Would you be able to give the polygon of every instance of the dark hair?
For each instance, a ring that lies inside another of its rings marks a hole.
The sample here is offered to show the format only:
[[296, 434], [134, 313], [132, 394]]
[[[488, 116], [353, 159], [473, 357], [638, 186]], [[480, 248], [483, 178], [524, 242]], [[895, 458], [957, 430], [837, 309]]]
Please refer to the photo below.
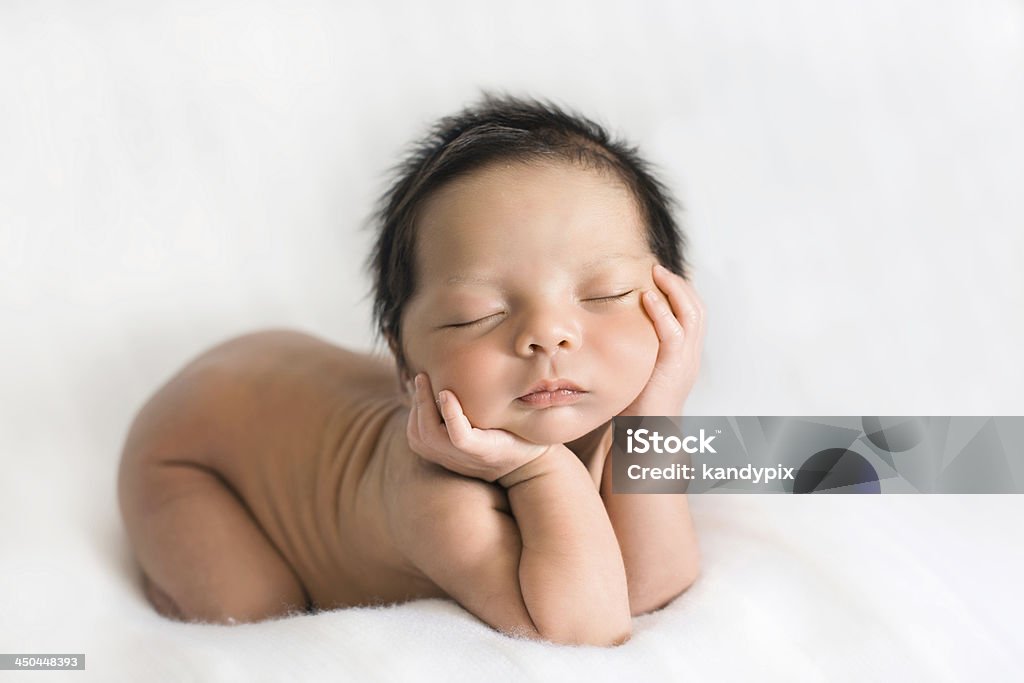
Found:
[[414, 270], [415, 225], [419, 211], [427, 198], [447, 183], [497, 161], [533, 162], [558, 161], [609, 172], [622, 181], [634, 198], [646, 229], [649, 248], [663, 266], [685, 278], [687, 267], [684, 257], [686, 241], [672, 213], [680, 205], [652, 172], [650, 164], [639, 156], [637, 149], [610, 137], [603, 127], [589, 119], [546, 101], [485, 92], [479, 101], [437, 121], [421, 139], [415, 142], [402, 161], [388, 171], [394, 175], [371, 217], [372, 227], [377, 231], [375, 244], [365, 266], [372, 276], [373, 316], [377, 335], [388, 342], [402, 374], [407, 370], [399, 325], [404, 306], [415, 291]]

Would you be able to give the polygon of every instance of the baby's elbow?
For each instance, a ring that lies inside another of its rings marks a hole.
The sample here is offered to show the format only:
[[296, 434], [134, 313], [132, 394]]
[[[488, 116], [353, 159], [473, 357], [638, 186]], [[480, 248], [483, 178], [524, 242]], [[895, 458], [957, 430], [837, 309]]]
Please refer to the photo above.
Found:
[[657, 611], [670, 604], [692, 586], [700, 574], [700, 567], [698, 562], [693, 562], [687, 570], [679, 573], [653, 586], [648, 585], [642, 589], [630, 590], [630, 608], [631, 616], [635, 617]]
[[567, 603], [556, 609], [549, 609], [537, 616], [529, 615], [524, 603], [521, 613], [515, 618], [491, 625], [503, 634], [511, 637], [559, 645], [609, 647], [618, 646], [628, 641], [632, 634], [632, 620], [627, 611], [624, 599], [619, 609], [601, 614], [572, 609]]
[[630, 618], [623, 623], [607, 624], [603, 627], [593, 624], [566, 624], [559, 628], [550, 628], [540, 631], [540, 638], [548, 642], [561, 645], [605, 647], [613, 647], [621, 645], [629, 641], [632, 634], [632, 622]]
[[624, 644], [630, 640], [632, 635], [632, 622], [631, 619], [626, 629], [619, 634], [616, 638], [606, 645], [603, 646], [607, 647], [615, 647]]

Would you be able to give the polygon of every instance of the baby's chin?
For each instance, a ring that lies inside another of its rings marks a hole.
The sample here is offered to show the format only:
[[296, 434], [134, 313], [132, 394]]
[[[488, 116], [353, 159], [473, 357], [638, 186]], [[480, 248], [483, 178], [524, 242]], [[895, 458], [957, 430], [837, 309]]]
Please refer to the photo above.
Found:
[[612, 416], [600, 416], [571, 414], [568, 409], [549, 408], [535, 413], [502, 428], [530, 442], [540, 444], [564, 444], [584, 436], [607, 422]]

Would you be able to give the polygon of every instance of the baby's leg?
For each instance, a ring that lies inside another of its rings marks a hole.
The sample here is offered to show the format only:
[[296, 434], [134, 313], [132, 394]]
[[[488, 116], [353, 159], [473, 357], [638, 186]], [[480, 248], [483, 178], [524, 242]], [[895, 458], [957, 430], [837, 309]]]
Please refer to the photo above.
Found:
[[134, 461], [124, 463], [119, 484], [121, 506], [128, 534], [144, 574], [144, 593], [159, 613], [170, 618], [225, 623], [257, 621], [308, 608], [308, 599], [296, 575], [257, 525], [242, 502], [215, 472], [203, 466], [183, 461]]

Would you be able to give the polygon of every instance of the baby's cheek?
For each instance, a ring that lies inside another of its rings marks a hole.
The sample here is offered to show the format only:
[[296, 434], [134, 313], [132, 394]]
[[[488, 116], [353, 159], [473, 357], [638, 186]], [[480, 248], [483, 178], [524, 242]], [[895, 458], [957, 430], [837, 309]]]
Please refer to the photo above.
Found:
[[645, 369], [648, 376], [653, 368], [657, 356], [659, 341], [652, 323], [646, 319], [640, 320], [634, 320], [621, 326], [619, 334], [619, 341], [617, 345], [617, 352], [623, 359], [639, 369]]
[[627, 404], [635, 398], [645, 386], [652, 373], [657, 357], [659, 341], [651, 323], [639, 324], [623, 326], [621, 333], [616, 335], [614, 345], [610, 347], [609, 352], [612, 367], [611, 374], [614, 380], [616, 393], [622, 393], [622, 398]]
[[496, 392], [500, 392], [503, 386], [497, 373], [497, 365], [491, 356], [464, 349], [459, 353], [453, 353], [437, 360], [433, 365], [432, 379], [436, 393], [442, 389], [448, 389], [456, 395], [467, 417], [473, 425], [482, 427], [492, 421], [488, 410]]

